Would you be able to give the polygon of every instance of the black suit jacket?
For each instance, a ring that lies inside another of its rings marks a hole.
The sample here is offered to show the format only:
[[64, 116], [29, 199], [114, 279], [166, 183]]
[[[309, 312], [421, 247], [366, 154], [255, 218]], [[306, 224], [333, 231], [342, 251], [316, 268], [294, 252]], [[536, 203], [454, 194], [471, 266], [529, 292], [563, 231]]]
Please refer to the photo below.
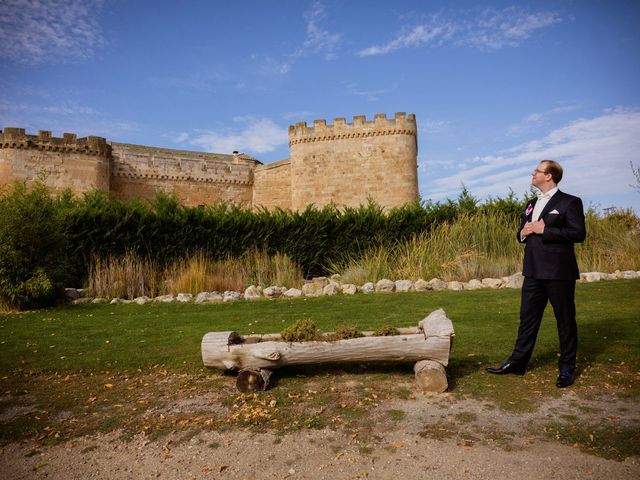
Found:
[[522, 216], [517, 235], [518, 241], [525, 244], [523, 271], [523, 276], [544, 280], [574, 280], [579, 278], [579, 272], [574, 250], [574, 244], [582, 242], [586, 238], [585, 218], [581, 199], [558, 190], [549, 200], [541, 213], [540, 218], [545, 222], [544, 234], [531, 234], [521, 241], [521, 231], [527, 221], [530, 221], [537, 198], [529, 202]]

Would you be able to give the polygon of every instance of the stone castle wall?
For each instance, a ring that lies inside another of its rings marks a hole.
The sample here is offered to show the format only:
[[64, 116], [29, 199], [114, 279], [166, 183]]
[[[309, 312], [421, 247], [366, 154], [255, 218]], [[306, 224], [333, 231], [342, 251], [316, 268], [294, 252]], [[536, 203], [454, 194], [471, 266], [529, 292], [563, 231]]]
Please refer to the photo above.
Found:
[[295, 210], [303, 209], [309, 204], [321, 207], [331, 202], [341, 206], [355, 207], [367, 202], [368, 197], [384, 207], [395, 207], [418, 199], [417, 164], [417, 129], [414, 114], [396, 113], [394, 119], [387, 119], [385, 114], [376, 114], [373, 121], [366, 121], [365, 116], [355, 116], [352, 123], [347, 123], [343, 117], [335, 119], [333, 125], [327, 125], [325, 120], [316, 120], [311, 128], [304, 121], [289, 128], [289, 143], [291, 150], [291, 178], [292, 192], [291, 207]]
[[291, 193], [292, 189], [291, 180], [291, 163], [289, 159], [256, 167], [254, 179], [253, 202], [253, 206], [261, 206], [270, 210], [278, 207], [284, 209], [291, 209]]
[[53, 137], [49, 131], [41, 131], [36, 135], [26, 135], [24, 129], [8, 128], [0, 132], [0, 186], [16, 180], [25, 181], [29, 185], [41, 175], [52, 192], [59, 193], [68, 188], [79, 194], [94, 189], [109, 190], [110, 162], [111, 149], [104, 138], [91, 136], [78, 139], [75, 134], [65, 133], [62, 138]]
[[372, 199], [382, 206], [390, 208], [418, 199], [417, 164], [417, 129], [414, 114], [396, 113], [394, 119], [387, 119], [385, 114], [377, 114], [371, 122], [357, 115], [350, 124], [343, 118], [335, 119], [333, 125], [327, 125], [325, 120], [316, 120], [311, 128], [304, 121], [288, 128], [291, 158], [266, 165], [244, 154], [220, 154], [177, 150], [109, 142], [100, 137], [77, 138], [74, 134], [64, 134], [62, 138], [52, 137], [49, 131], [41, 131], [36, 135], [26, 135], [24, 129], [8, 128], [0, 132], [0, 187], [15, 180], [31, 182], [41, 173], [53, 192], [58, 193], [68, 188], [77, 193], [98, 189], [106, 191], [115, 199], [145, 198], [152, 199], [158, 191], [176, 195], [187, 206], [205, 205], [222, 201], [245, 206], [302, 210], [310, 204], [320, 207], [332, 202], [337, 205], [355, 207]]
[[152, 199], [158, 191], [177, 195], [183, 203], [190, 206], [211, 204], [221, 201], [247, 206], [252, 206], [253, 182], [254, 170], [258, 161], [244, 155], [232, 155], [185, 151], [116, 143], [112, 143], [112, 160], [110, 186], [109, 190], [113, 198], [124, 200], [131, 198], [143, 198]]

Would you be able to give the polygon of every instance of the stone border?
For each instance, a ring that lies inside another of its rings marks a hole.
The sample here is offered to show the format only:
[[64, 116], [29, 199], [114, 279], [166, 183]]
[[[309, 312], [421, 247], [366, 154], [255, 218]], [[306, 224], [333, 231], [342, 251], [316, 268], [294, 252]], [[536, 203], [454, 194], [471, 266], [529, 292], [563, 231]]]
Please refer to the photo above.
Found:
[[[65, 299], [73, 304], [99, 303], [124, 304], [170, 303], [175, 302], [196, 304], [230, 302], [242, 300], [331, 296], [340, 294], [344, 295], [421, 291], [435, 291], [452, 290], [457, 291], [489, 288], [494, 289], [507, 288], [518, 289], [522, 287], [524, 276], [519, 272], [513, 275], [499, 278], [472, 279], [468, 282], [451, 281], [446, 282], [435, 277], [428, 282], [421, 279], [415, 281], [382, 279], [375, 283], [369, 282], [361, 286], [341, 282], [341, 276], [337, 274], [330, 277], [316, 277], [302, 285], [301, 289], [278, 286], [263, 287], [251, 285], [242, 292], [233, 291], [217, 292], [202, 292], [194, 296], [189, 293], [169, 294], [152, 298], [144, 296], [131, 300], [116, 298], [110, 300], [106, 298], [85, 296], [87, 289], [65, 288]], [[579, 282], [588, 283], [604, 280], [631, 279], [640, 279], [640, 271], [623, 271], [617, 270], [613, 273], [593, 272], [581, 273]]]

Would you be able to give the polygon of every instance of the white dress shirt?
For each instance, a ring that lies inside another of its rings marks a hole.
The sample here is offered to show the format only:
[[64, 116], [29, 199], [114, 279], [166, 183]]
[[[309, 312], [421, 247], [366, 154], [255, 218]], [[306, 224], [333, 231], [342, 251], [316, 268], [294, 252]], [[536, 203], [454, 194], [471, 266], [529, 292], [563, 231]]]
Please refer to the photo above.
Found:
[[539, 220], [540, 215], [542, 211], [548, 202], [551, 197], [558, 191], [558, 187], [555, 187], [550, 190], [544, 194], [538, 195], [538, 199], [534, 207], [532, 215], [532, 221], [536, 221]]

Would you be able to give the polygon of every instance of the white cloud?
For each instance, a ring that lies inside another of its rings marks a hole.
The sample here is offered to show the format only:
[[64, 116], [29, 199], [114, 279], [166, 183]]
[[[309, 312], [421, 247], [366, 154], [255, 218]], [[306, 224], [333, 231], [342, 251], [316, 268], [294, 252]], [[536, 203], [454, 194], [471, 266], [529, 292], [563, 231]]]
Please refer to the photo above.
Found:
[[352, 95], [364, 97], [369, 101], [374, 101], [378, 100], [379, 96], [387, 93], [396, 89], [397, 87], [397, 83], [388, 88], [371, 89], [371, 90], [362, 89], [357, 83], [350, 83], [346, 85], [348, 93]]
[[386, 54], [401, 48], [412, 47], [419, 47], [425, 45], [439, 45], [451, 38], [456, 28], [453, 24], [442, 20], [438, 17], [433, 17], [428, 23], [416, 26], [411, 29], [406, 29], [397, 36], [394, 40], [382, 45], [375, 45], [364, 49], [358, 52], [358, 56], [369, 56]]
[[287, 129], [278, 125], [269, 118], [258, 118], [250, 116], [246, 117], [237, 117], [233, 119], [234, 123], [241, 124], [241, 128], [233, 130], [228, 128], [220, 130], [196, 130], [193, 135], [186, 136], [182, 133], [181, 142], [200, 147], [209, 152], [222, 153], [230, 153], [236, 150], [246, 153], [258, 154], [271, 152], [288, 142], [288, 134]]
[[304, 14], [306, 24], [306, 35], [301, 47], [292, 53], [285, 55], [286, 59], [281, 62], [268, 59], [268, 63], [270, 67], [269, 71], [283, 75], [288, 74], [295, 63], [301, 58], [316, 54], [323, 54], [326, 60], [335, 60], [338, 56], [337, 52], [343, 40], [343, 35], [340, 33], [333, 33], [323, 28], [321, 25], [327, 17], [324, 5], [320, 2], [314, 1], [310, 9]]
[[97, 18], [103, 4], [103, 0], [3, 0], [0, 21], [0, 58], [23, 63], [72, 62], [84, 60], [93, 56], [95, 50], [105, 44]]
[[556, 13], [550, 12], [529, 13], [521, 8], [517, 7], [508, 7], [501, 11], [493, 9], [488, 9], [478, 14], [472, 11], [466, 12], [458, 12], [458, 18], [449, 19], [443, 14], [433, 15], [427, 21], [412, 27], [404, 27], [394, 39], [384, 44], [371, 46], [356, 52], [360, 56], [384, 55], [402, 48], [428, 46], [440, 46], [446, 44], [457, 46], [465, 45], [483, 49], [499, 49], [505, 47], [515, 47], [528, 38], [537, 30], [548, 27], [562, 21]]
[[303, 45], [306, 50], [313, 52], [321, 52], [325, 53], [325, 58], [330, 59], [335, 58], [335, 51], [339, 45], [342, 39], [342, 34], [338, 33], [332, 33], [322, 28], [320, 24], [326, 17], [324, 5], [317, 1], [312, 4], [311, 9], [304, 15], [307, 22], [307, 35]]
[[526, 116], [517, 123], [508, 127], [508, 132], [515, 135], [522, 134], [531, 131], [533, 128], [546, 125], [549, 123], [549, 118], [556, 115], [572, 112], [580, 108], [576, 105], [565, 105], [563, 106], [555, 107], [544, 112], [535, 112]]
[[499, 49], [505, 47], [515, 47], [528, 38], [537, 30], [551, 26], [562, 21], [560, 17], [554, 12], [547, 12], [529, 13], [518, 7], [509, 7], [501, 11], [490, 9], [485, 10], [478, 19], [470, 22], [459, 40], [463, 44], [468, 44], [476, 47], [492, 49]]
[[516, 193], [524, 193], [529, 189], [531, 172], [540, 160], [551, 159], [559, 161], [565, 169], [565, 177], [561, 184], [561, 189], [597, 201], [609, 195], [619, 194], [630, 190], [629, 182], [630, 172], [629, 162], [640, 163], [640, 111], [617, 108], [607, 111], [595, 118], [576, 120], [541, 137], [488, 156], [471, 159], [477, 163], [459, 169], [453, 174], [433, 179], [427, 178], [426, 197], [436, 200], [456, 197], [460, 191], [460, 186], [463, 182], [474, 195], [481, 197], [505, 195], [511, 187]]

